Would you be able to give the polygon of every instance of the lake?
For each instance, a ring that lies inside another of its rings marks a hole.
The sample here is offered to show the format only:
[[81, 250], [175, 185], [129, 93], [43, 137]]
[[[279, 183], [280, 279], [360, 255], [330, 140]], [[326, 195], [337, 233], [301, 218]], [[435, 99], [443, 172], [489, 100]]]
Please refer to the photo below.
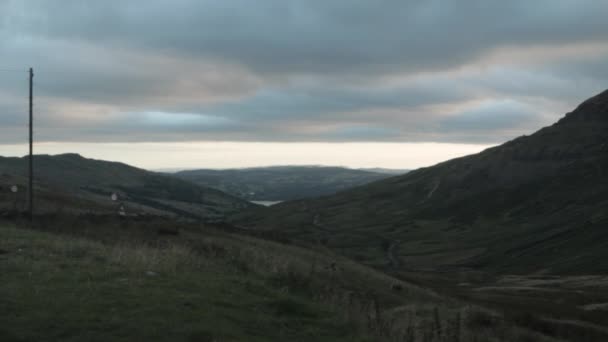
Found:
[[265, 206], [271, 206], [283, 202], [281, 201], [250, 201], [253, 203]]

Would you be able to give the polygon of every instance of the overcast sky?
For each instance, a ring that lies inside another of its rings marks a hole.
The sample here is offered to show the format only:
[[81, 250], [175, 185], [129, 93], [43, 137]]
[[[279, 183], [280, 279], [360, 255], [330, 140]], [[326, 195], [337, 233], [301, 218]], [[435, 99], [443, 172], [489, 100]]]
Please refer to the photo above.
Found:
[[145, 167], [229, 167], [275, 164], [327, 164], [411, 168], [479, 150], [551, 124], [584, 100], [608, 87], [608, 1], [588, 0], [435, 1], [393, 0], [168, 0], [164, 1], [0, 0], [0, 155], [23, 155], [26, 138], [27, 66], [35, 67], [35, 107], [38, 153], [79, 152], [87, 156], [118, 160]]

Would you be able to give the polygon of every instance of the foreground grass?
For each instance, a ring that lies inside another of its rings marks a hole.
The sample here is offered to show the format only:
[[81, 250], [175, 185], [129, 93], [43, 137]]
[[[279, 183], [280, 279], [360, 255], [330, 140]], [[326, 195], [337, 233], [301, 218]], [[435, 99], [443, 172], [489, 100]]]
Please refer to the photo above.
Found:
[[[311, 250], [196, 226], [183, 227], [176, 236], [158, 236], [159, 226], [151, 223], [120, 225], [86, 221], [43, 225], [35, 230], [0, 224], [0, 341], [422, 341], [449, 342], [482, 341], [557, 341], [506, 322], [499, 314], [441, 297], [432, 292], [398, 280], [323, 250]], [[67, 225], [75, 229], [61, 229]]]
[[153, 340], [189, 341], [238, 340], [256, 341], [277, 340], [353, 340], [352, 329], [336, 317], [328, 309], [276, 288], [268, 287], [264, 279], [254, 274], [242, 275], [235, 265], [223, 264], [194, 255], [187, 247], [172, 245], [161, 249], [142, 245], [105, 245], [98, 242], [2, 226], [0, 269], [0, 341], [114, 341]]

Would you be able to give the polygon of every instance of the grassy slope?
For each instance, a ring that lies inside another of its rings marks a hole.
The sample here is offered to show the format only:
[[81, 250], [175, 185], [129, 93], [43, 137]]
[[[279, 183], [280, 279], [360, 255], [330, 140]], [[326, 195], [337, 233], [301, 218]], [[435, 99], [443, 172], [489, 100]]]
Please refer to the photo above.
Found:
[[0, 340], [5, 341], [270, 341], [334, 341], [399, 340], [414, 338], [420, 341], [487, 341], [510, 341], [522, 339], [545, 341], [552, 340], [505, 323], [501, 316], [455, 302], [325, 252], [308, 250], [214, 230], [191, 227], [183, 227], [179, 236], [161, 237], [149, 233], [155, 229], [125, 223], [103, 227], [82, 221], [72, 221], [75, 229], [45, 225], [46, 230], [58, 230], [54, 233], [0, 225]]
[[8, 339], [38, 340], [42, 339], [68, 341], [197, 340], [205, 341], [204, 335], [225, 340], [349, 340], [353, 337], [347, 324], [336, 323], [334, 314], [327, 309], [275, 288], [265, 286], [264, 278], [256, 274], [242, 275], [236, 262], [232, 265], [219, 264], [215, 260], [196, 255], [185, 246], [173, 245], [162, 250], [144, 245], [134, 246], [109, 246], [85, 239], [59, 237], [50, 234], [10, 228], [2, 228], [3, 241], [2, 248], [8, 253], [2, 256], [1, 315], [0, 339], [4, 341]]

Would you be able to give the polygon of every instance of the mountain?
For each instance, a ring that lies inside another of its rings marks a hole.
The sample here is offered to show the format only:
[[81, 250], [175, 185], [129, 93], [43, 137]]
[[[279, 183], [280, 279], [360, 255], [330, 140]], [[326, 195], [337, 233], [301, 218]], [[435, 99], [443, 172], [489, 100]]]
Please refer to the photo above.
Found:
[[256, 229], [278, 231], [294, 240], [310, 243], [320, 243], [370, 264], [384, 267], [388, 264], [406, 270], [444, 270], [466, 268], [497, 272], [590, 273], [608, 273], [608, 90], [584, 102], [556, 123], [529, 136], [523, 136], [477, 154], [455, 159], [322, 198], [281, 203], [269, 209], [257, 208], [237, 217], [237, 224]]
[[[215, 220], [251, 206], [248, 202], [218, 191], [165, 175], [136, 168], [125, 164], [84, 158], [76, 154], [63, 154], [54, 156], [44, 155], [36, 155], [34, 159], [35, 199], [36, 213], [43, 214], [62, 212], [89, 213], [106, 213], [116, 214], [121, 204], [125, 207], [125, 214], [147, 214], [165, 216], [178, 216], [191, 218]], [[25, 210], [26, 196], [28, 158], [8, 158], [0, 157], [0, 183], [3, 189], [0, 193], [0, 208], [21, 210]], [[5, 190], [15, 183], [23, 190], [15, 194]], [[118, 194], [118, 200], [114, 203], [111, 198], [112, 193]]]
[[274, 167], [266, 167], [239, 169], [213, 170], [206, 169], [177, 172], [174, 176], [205, 186], [211, 187], [245, 199], [256, 201], [281, 201], [316, 197], [333, 194], [339, 191], [369, 183], [391, 176], [385, 173], [374, 172], [337, 167], [303, 166], [276, 166]]
[[378, 168], [361, 168], [357, 170], [372, 172], [377, 173], [381, 173], [391, 175], [401, 175], [406, 173], [410, 171], [409, 169], [398, 169]]

